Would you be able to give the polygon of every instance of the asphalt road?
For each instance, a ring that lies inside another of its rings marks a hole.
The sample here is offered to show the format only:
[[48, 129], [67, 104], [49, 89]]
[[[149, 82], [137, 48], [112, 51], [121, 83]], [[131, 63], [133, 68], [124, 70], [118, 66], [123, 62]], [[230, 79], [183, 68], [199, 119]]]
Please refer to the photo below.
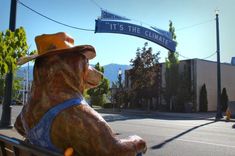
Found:
[[191, 118], [189, 119], [176, 117], [156, 116], [156, 115], [152, 117], [148, 115], [146, 118], [142, 116], [141, 117], [137, 116], [105, 114], [104, 117], [107, 118], [113, 118], [113, 120], [109, 120], [111, 127], [118, 133], [120, 133], [120, 138], [130, 135], [136, 134], [144, 138], [147, 142], [148, 146], [148, 150], [145, 156], [235, 156], [235, 129], [232, 129], [232, 125], [235, 123], [220, 121], [215, 123], [214, 120], [206, 119], [200, 120]]
[[[113, 130], [117, 133], [119, 138], [124, 138], [135, 134], [140, 136], [146, 140], [148, 147], [147, 153], [144, 155], [149, 156], [235, 156], [235, 129], [231, 129], [234, 122], [226, 122], [222, 121], [214, 122], [214, 120], [207, 118], [197, 118], [197, 114], [193, 113], [191, 118], [189, 113], [186, 117], [178, 116], [177, 114], [169, 115], [169, 113], [164, 115], [164, 113], [160, 115], [157, 113], [149, 115], [150, 114], [144, 114], [138, 115], [134, 113], [130, 114], [122, 114], [102, 113], [102, 115], [105, 119], [110, 125]], [[13, 106], [12, 113], [12, 124], [15, 119], [21, 108], [17, 106]], [[0, 109], [0, 115], [1, 113], [1, 107]]]

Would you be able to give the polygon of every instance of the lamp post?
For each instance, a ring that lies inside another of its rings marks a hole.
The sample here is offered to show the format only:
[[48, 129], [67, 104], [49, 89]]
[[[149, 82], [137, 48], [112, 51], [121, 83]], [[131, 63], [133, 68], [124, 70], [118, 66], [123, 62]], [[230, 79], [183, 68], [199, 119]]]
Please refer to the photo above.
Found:
[[122, 87], [123, 89], [122, 84], [122, 72], [121, 68], [119, 68], [118, 73], [118, 81], [119, 85], [118, 90], [118, 94], [119, 98], [118, 96], [119, 101], [118, 99], [118, 106], [120, 112], [121, 110], [121, 106], [122, 98], [121, 94], [122, 96]]
[[118, 78], [119, 88], [122, 88], [122, 72], [121, 68], [119, 68], [118, 73]]
[[[12, 94], [12, 88], [13, 74], [10, 68], [10, 71], [6, 74], [5, 85], [4, 102], [2, 108], [1, 124], [1, 128], [12, 128], [11, 121], [11, 108]], [[17, 0], [11, 0], [10, 20], [9, 27], [9, 28], [11, 31], [15, 31], [16, 23], [16, 16], [17, 4]]]
[[222, 118], [223, 116], [222, 117], [221, 104], [221, 76], [220, 61], [220, 47], [219, 32], [219, 10], [217, 9], [215, 10], [216, 16], [216, 37], [217, 53], [217, 107], [216, 120], [218, 120]]

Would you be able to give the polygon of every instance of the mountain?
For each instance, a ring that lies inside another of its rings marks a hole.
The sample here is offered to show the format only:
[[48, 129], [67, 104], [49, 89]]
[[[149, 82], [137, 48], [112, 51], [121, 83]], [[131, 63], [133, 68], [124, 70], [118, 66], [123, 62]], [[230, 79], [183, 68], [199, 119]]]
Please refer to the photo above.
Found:
[[16, 73], [18, 77], [25, 78], [26, 79], [28, 68], [29, 70], [29, 81], [32, 81], [33, 79], [33, 66], [24, 66], [20, 68], [19, 68]]
[[[122, 77], [123, 81], [125, 77], [124, 71], [129, 69], [132, 67], [128, 65], [114, 64], [110, 64], [102, 66], [104, 67], [104, 75], [109, 81], [111, 86], [112, 82], [117, 82], [119, 68], [120, 69], [122, 70]], [[21, 67], [17, 72], [17, 76], [19, 77], [23, 77], [21, 78], [25, 77], [26, 78], [27, 69], [29, 68], [29, 81], [32, 81], [33, 79], [33, 66], [25, 66]]]
[[125, 73], [124, 75], [125, 70], [127, 70], [131, 68], [131, 66], [129, 65], [114, 64], [110, 64], [102, 66], [104, 67], [104, 75], [109, 81], [111, 86], [112, 82], [117, 82], [118, 80], [118, 74], [119, 68], [122, 72], [122, 80], [126, 79], [125, 78]]

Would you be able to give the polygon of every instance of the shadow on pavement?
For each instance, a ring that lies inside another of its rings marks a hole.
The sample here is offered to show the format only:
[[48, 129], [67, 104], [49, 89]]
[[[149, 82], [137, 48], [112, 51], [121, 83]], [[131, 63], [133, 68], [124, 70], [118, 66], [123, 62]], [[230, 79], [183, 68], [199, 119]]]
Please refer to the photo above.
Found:
[[186, 134], [192, 131], [201, 127], [215, 123], [217, 121], [212, 121], [210, 122], [196, 126], [185, 131], [169, 139], [168, 139], [161, 143], [153, 146], [150, 148], [154, 150], [159, 149], [166, 145], [168, 143]]

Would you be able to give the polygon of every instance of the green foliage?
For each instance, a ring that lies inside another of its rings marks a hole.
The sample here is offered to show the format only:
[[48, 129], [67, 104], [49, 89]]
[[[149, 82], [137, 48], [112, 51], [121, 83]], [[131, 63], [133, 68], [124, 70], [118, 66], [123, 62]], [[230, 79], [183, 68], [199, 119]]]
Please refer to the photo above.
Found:
[[91, 105], [93, 105], [102, 106], [103, 108], [103, 106], [106, 102], [106, 97], [103, 93], [102, 95], [96, 96], [91, 96], [90, 99]]
[[147, 48], [148, 44], [147, 45], [147, 41], [142, 49], [138, 48], [137, 50], [135, 59], [131, 59], [131, 64], [132, 68], [130, 71], [131, 86], [132, 90], [131, 89], [132, 94], [131, 99], [136, 99], [135, 102], [140, 100], [142, 98], [148, 99], [153, 97], [152, 96], [151, 92], [146, 91], [152, 88], [156, 88], [157, 73], [159, 60], [159, 56], [160, 52], [158, 52], [155, 54], [153, 54], [152, 49], [151, 47]]
[[9, 71], [15, 71], [17, 67], [16, 63], [18, 58], [22, 57], [22, 56], [26, 55], [28, 48], [28, 46], [26, 40], [26, 34], [22, 26], [19, 28], [14, 31], [16, 32], [9, 31], [11, 30], [6, 30], [6, 32], [1, 32], [0, 35], [0, 74], [3, 75], [7, 73]]
[[179, 66], [178, 55], [177, 53], [169, 52], [168, 54], [168, 58], [166, 58], [166, 64], [165, 62], [166, 67], [165, 78], [166, 84], [165, 88], [165, 92], [167, 96], [167, 99], [169, 99], [173, 96], [176, 96], [177, 94], [177, 90], [179, 82]]
[[[4, 83], [5, 79], [4, 81], [5, 74], [9, 72], [10, 71], [14, 74], [17, 68], [17, 59], [23, 56], [25, 56], [28, 50], [27, 40], [26, 39], [26, 35], [25, 31], [23, 27], [20, 27], [13, 32], [9, 30], [7, 30], [4, 32], [0, 32], [0, 96], [3, 96], [4, 94], [4, 87], [11, 87], [9, 86], [5, 86]], [[14, 98], [18, 97], [17, 91], [19, 90], [20, 86], [20, 79], [15, 79], [17, 80], [13, 80], [13, 98]], [[32, 51], [31, 54], [35, 53], [37, 51]]]
[[[103, 77], [101, 81], [99, 86], [95, 88], [89, 89], [87, 92], [87, 93], [90, 97], [91, 101], [91, 105], [97, 105], [102, 106], [106, 101], [106, 97], [105, 95], [109, 93], [109, 81], [108, 79]], [[96, 69], [101, 72], [104, 73], [104, 68], [99, 65], [101, 64], [97, 63], [95, 66], [95, 70]]]
[[[21, 82], [24, 80], [21, 78], [16, 78], [13, 80], [12, 89], [12, 95], [13, 99], [19, 99], [21, 98], [19, 92], [19, 91], [21, 88]], [[4, 84], [5, 81], [4, 76], [1, 76], [0, 74], [0, 97], [3, 97], [4, 95], [5, 82]], [[15, 74], [14, 75], [15, 77]]]
[[[166, 101], [168, 105], [168, 109], [171, 110], [172, 110], [172, 104], [176, 105], [175, 104], [176, 101], [173, 99], [176, 99], [178, 87], [179, 87], [179, 66], [178, 53], [176, 52], [169, 51], [168, 53], [168, 57], [167, 57], [165, 62], [166, 67], [165, 78], [166, 85], [164, 91], [164, 96]], [[175, 27], [174, 29], [173, 24], [170, 20], [169, 28], [169, 32], [171, 32], [173, 37], [173, 40], [176, 40]]]
[[156, 66], [159, 62], [159, 56], [160, 52], [158, 52], [155, 54], [152, 53], [152, 49], [151, 47], [147, 49], [147, 41], [144, 45], [144, 46], [142, 49], [138, 48], [136, 53], [136, 57], [133, 61], [133, 59], [129, 62], [131, 62], [132, 69], [130, 71], [131, 84], [133, 89], [136, 90], [138, 90], [146, 88], [151, 87], [153, 83], [153, 78], [155, 75], [157, 69]]
[[207, 112], [208, 111], [208, 107], [207, 92], [206, 86], [204, 83], [200, 91], [199, 100], [199, 110], [202, 112]]
[[0, 75], [0, 97], [3, 97], [4, 93], [4, 88], [5, 86], [4, 81], [4, 77]]
[[177, 93], [177, 103], [175, 107], [175, 110], [179, 112], [184, 112], [185, 110], [185, 105], [186, 105], [190, 102], [192, 101], [192, 97], [193, 93], [191, 90], [191, 85], [190, 72], [189, 65], [184, 65], [184, 69], [183, 73], [180, 74], [180, 78]]
[[172, 39], [176, 41], [176, 36], [177, 38], [175, 31], [175, 29], [173, 25], [173, 23], [170, 19], [169, 24], [169, 32], [173, 33], [172, 34]]
[[22, 88], [21, 83], [23, 80], [22, 78], [15, 78], [13, 81], [13, 91], [12, 89], [13, 93], [13, 96], [12, 94], [13, 98], [14, 99], [21, 99], [21, 95], [19, 94], [19, 90]]
[[228, 97], [227, 93], [226, 88], [223, 88], [221, 96], [221, 107], [222, 111], [226, 111], [228, 104]]
[[[113, 103], [112, 103], [115, 108], [120, 108], [123, 104], [127, 103], [124, 98], [125, 96], [125, 92], [123, 87], [122, 74], [118, 73], [117, 80], [119, 81], [113, 82], [112, 83], [112, 88], [115, 93], [111, 95], [113, 96], [112, 97]], [[120, 68], [119, 70], [121, 70]]]
[[105, 103], [103, 106], [103, 108], [113, 108], [113, 104], [111, 103]]

